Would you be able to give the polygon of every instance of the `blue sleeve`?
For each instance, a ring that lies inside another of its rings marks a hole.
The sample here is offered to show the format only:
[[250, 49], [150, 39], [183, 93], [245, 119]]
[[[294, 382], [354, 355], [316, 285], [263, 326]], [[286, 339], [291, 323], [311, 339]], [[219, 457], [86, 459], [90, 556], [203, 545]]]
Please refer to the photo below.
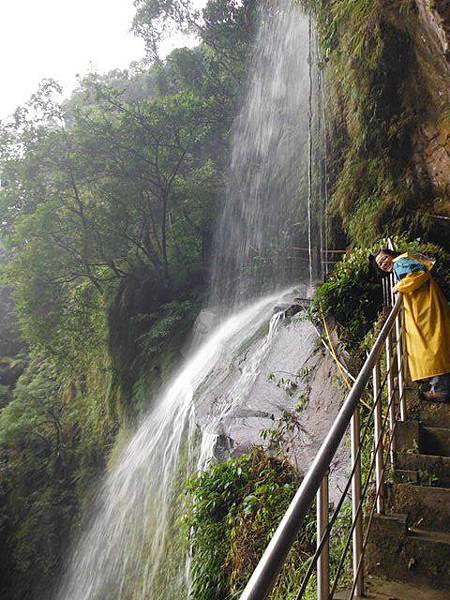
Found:
[[402, 279], [408, 275], [414, 272], [426, 271], [427, 270], [425, 266], [417, 261], [413, 259], [407, 258], [401, 258], [394, 262], [393, 268], [394, 274], [397, 280], [398, 281]]

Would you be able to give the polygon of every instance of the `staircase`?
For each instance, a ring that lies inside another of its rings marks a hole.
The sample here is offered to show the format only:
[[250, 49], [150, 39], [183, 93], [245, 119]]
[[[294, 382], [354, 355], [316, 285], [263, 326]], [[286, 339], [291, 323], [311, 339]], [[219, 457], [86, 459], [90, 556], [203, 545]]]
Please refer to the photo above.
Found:
[[395, 451], [392, 481], [388, 486], [386, 514], [375, 516], [371, 531], [367, 555], [367, 570], [373, 575], [411, 584], [424, 585], [441, 590], [441, 599], [450, 599], [450, 404], [419, 401], [416, 393], [408, 390], [408, 420], [397, 424], [395, 436]]
[[[364, 598], [375, 600], [450, 600], [450, 404], [419, 401], [417, 391], [405, 387], [406, 378], [401, 297], [397, 297], [329, 432], [323, 441], [312, 464], [242, 594], [240, 600], [266, 600], [297, 536], [316, 499], [316, 527], [317, 547], [309, 563], [296, 600], [311, 598], [308, 587], [315, 571], [317, 600], [350, 600]], [[349, 432], [351, 450], [349, 476], [339, 501], [330, 510], [328, 474], [340, 445], [345, 443]], [[333, 580], [330, 575], [329, 541], [337, 540], [343, 550]], [[351, 525], [346, 532], [335, 525], [341, 509], [351, 497]], [[363, 465], [369, 478], [364, 486], [362, 478], [362, 456], [367, 460], [369, 448], [373, 448], [372, 457]], [[361, 401], [364, 392], [366, 411], [365, 425], [361, 430]], [[352, 575], [349, 588], [348, 570], [344, 568], [346, 559], [351, 565]], [[384, 292], [388, 303], [391, 296], [388, 284]], [[366, 403], [372, 394], [372, 403]]]

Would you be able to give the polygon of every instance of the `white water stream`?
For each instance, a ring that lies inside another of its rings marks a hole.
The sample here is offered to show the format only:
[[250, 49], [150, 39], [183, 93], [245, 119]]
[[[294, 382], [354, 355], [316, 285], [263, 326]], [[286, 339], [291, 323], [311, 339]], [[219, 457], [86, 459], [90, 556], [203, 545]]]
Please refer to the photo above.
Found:
[[[293, 298], [283, 293], [260, 299], [230, 316], [214, 330], [186, 362], [159, 398], [123, 453], [117, 466], [107, 478], [96, 499], [92, 519], [75, 552], [72, 563], [60, 589], [58, 598], [66, 600], [167, 599], [170, 584], [170, 598], [186, 598], [187, 576], [183, 557], [178, 555], [171, 538], [175, 530], [173, 519], [179, 508], [178, 487], [192, 473], [204, 467], [212, 456], [221, 421], [237, 403], [245, 404], [281, 319], [281, 312], [270, 318], [274, 305]], [[196, 405], [211, 397], [229, 375], [240, 354], [239, 350], [270, 320], [269, 332], [261, 337], [224, 396], [232, 399], [204, 432], [198, 431], [195, 417]]]
[[[216, 237], [212, 271], [212, 294], [214, 301], [225, 300], [230, 303], [262, 293], [278, 285], [286, 285], [299, 275], [298, 247], [308, 247], [308, 177], [310, 156], [309, 147], [309, 72], [308, 59], [310, 46], [308, 19], [300, 10], [296, 2], [288, 0], [267, 3], [266, 10], [261, 11], [261, 21], [249, 70], [249, 78], [245, 98], [240, 111], [234, 122], [231, 137], [231, 162], [227, 180], [226, 198]], [[302, 271], [308, 277], [308, 252], [303, 253]]]

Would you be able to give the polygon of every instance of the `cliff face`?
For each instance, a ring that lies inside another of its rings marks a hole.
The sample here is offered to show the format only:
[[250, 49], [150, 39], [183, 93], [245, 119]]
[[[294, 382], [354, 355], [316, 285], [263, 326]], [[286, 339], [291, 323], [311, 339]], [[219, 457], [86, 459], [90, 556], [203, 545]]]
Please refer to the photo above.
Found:
[[449, 231], [447, 218], [450, 214], [450, 115], [449, 10], [447, 2], [431, 3], [426, 0], [395, 2], [384, 0], [360, 0], [350, 3], [316, 2], [322, 51], [325, 57], [328, 86], [329, 128], [328, 143], [329, 179], [334, 232], [338, 241], [340, 229], [347, 236], [344, 242], [365, 245], [384, 235], [400, 234], [445, 246]]
[[434, 205], [434, 211], [439, 215], [450, 216], [450, 50], [450, 4], [444, 0], [431, 3], [426, 0], [416, 0], [416, 11], [413, 17], [408, 19], [407, 25], [411, 35], [415, 55], [418, 66], [417, 77], [424, 82], [429, 95], [429, 102], [422, 121], [413, 139], [414, 154], [413, 159], [418, 179], [428, 179], [438, 200]]
[[[448, 63], [450, 59], [450, 7], [447, 0], [438, 0], [431, 2], [424, 0], [416, 0], [419, 23], [423, 33], [427, 36], [428, 40], [424, 39], [423, 41], [426, 47], [430, 50], [436, 61], [440, 63], [444, 68], [448, 67]], [[447, 94], [450, 93], [447, 89]]]
[[[255, 445], [285, 451], [301, 473], [305, 473], [314, 459], [340, 408], [346, 388], [335, 362], [322, 346], [319, 335], [300, 307], [294, 304], [295, 316], [289, 317], [292, 307], [286, 310], [286, 315], [257, 367], [253, 360], [260, 351], [261, 338], [257, 337], [249, 346], [245, 346], [234, 359], [230, 370], [215, 393], [203, 399], [197, 407], [197, 421], [201, 430], [208, 431], [212, 423], [220, 433], [215, 450], [217, 458], [222, 460], [249, 452]], [[336, 489], [343, 482], [347, 461], [347, 449], [342, 447], [337, 457], [332, 479], [332, 489]], [[247, 381], [251, 381], [251, 386], [246, 389]], [[253, 381], [251, 373], [256, 373]]]

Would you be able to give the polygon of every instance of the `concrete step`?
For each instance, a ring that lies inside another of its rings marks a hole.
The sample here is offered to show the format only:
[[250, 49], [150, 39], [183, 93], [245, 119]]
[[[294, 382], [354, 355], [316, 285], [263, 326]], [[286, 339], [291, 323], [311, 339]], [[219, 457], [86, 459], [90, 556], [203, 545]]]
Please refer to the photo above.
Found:
[[404, 422], [397, 422], [395, 437], [396, 451], [403, 454], [412, 454], [417, 453], [430, 455], [450, 457], [450, 429], [444, 427], [424, 426], [418, 421], [409, 420]]
[[419, 421], [426, 426], [433, 426], [450, 428], [450, 403], [441, 403], [424, 401], [420, 401], [419, 407], [417, 411], [415, 419]]
[[443, 598], [450, 597], [450, 537], [430, 531], [417, 528], [408, 529], [408, 516], [403, 514], [374, 515], [367, 551], [367, 565], [368, 571], [371, 575], [385, 577], [389, 579], [408, 582], [413, 585], [426, 585], [430, 587], [443, 590]]
[[438, 455], [448, 457], [450, 457], [450, 429], [441, 427], [420, 426], [420, 431], [419, 448], [422, 454]]
[[[365, 578], [366, 592], [365, 598], [368, 600], [444, 600], [443, 591], [434, 589], [427, 586], [417, 585], [412, 585], [408, 583], [388, 580], [378, 577], [369, 576]], [[335, 593], [334, 600], [348, 600], [349, 596], [350, 590], [345, 590]]]
[[450, 535], [450, 488], [430, 487], [405, 483], [398, 483], [392, 485], [389, 490], [388, 503], [393, 513], [407, 514], [407, 525], [409, 529], [414, 528], [425, 529], [434, 532], [444, 532]]
[[433, 402], [420, 399], [417, 390], [406, 390], [407, 413], [409, 419], [419, 421], [424, 425], [436, 426], [441, 427], [446, 427], [450, 428], [450, 403], [437, 402]]
[[450, 487], [450, 457], [436, 456], [428, 454], [412, 453], [398, 453], [395, 457], [395, 462], [394, 467], [397, 482], [407, 481], [424, 485], [431, 485], [441, 487]]

